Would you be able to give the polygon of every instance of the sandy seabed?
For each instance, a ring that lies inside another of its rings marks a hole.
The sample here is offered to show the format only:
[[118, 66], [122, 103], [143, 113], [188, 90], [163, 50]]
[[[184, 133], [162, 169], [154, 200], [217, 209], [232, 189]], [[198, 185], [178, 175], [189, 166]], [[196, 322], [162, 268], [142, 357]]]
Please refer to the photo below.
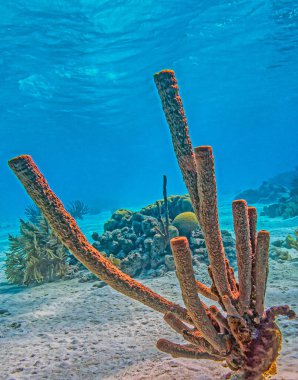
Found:
[[[74, 379], [78, 380], [121, 379], [181, 379], [200, 380], [223, 379], [228, 370], [224, 365], [205, 360], [199, 361], [173, 359], [155, 349], [155, 342], [162, 337], [178, 341], [181, 339], [165, 325], [160, 314], [116, 292], [107, 286], [100, 288], [96, 287], [96, 283], [79, 283], [77, 279], [73, 279], [24, 289], [17, 289], [2, 286], [1, 308], [9, 310], [10, 315], [2, 316], [0, 326], [0, 379], [42, 379], [63, 380]], [[267, 305], [287, 303], [296, 310], [298, 301], [297, 280], [298, 261], [281, 263], [271, 262], [271, 266], [267, 298]], [[278, 374], [272, 378], [292, 380], [298, 379], [298, 320], [290, 321], [281, 317], [278, 322], [283, 334], [283, 346], [278, 362]], [[180, 302], [180, 292], [174, 273], [169, 273], [165, 276], [143, 282], [170, 299]]]
[[[8, 314], [0, 314], [0, 380], [24, 379], [29, 380], [49, 379], [54, 380], [108, 380], [117, 379], [204, 380], [223, 379], [230, 370], [222, 364], [204, 360], [197, 361], [182, 359], [174, 359], [158, 351], [155, 346], [157, 339], [164, 338], [183, 343], [180, 337], [163, 322], [162, 315], [116, 292], [108, 286], [101, 288], [97, 287], [97, 282], [81, 283], [76, 279], [27, 288], [18, 288], [4, 283], [0, 284], [0, 309], [8, 310]], [[297, 313], [298, 295], [298, 253], [292, 249], [293, 260], [281, 262], [271, 260], [266, 302], [268, 306], [288, 303]], [[278, 362], [278, 373], [271, 380], [298, 380], [298, 321], [279, 318], [278, 322], [283, 334], [283, 346]], [[143, 281], [146, 285], [167, 298], [182, 304], [178, 283], [174, 273], [170, 272], [166, 276]], [[275, 223], [265, 219], [261, 228], [269, 228], [273, 239], [282, 238], [293, 231], [293, 225], [297, 225], [297, 221]], [[81, 226], [89, 238], [99, 220], [95, 218], [88, 220]], [[196, 269], [198, 277], [201, 281], [208, 283], [206, 267], [203, 263], [201, 267]]]

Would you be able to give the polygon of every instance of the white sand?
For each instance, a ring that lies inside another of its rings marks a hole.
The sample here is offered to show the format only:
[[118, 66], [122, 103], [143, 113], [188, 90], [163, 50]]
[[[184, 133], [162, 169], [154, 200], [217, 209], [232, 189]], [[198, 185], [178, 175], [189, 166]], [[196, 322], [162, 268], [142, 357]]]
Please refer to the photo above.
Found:
[[[0, 353], [0, 379], [50, 379], [54, 380], [83, 379], [180, 379], [222, 379], [227, 370], [222, 364], [205, 361], [175, 360], [155, 350], [155, 342], [162, 337], [179, 341], [179, 337], [164, 324], [161, 315], [136, 302], [125, 297], [108, 287], [96, 288], [93, 283], [79, 283], [75, 279], [25, 289], [14, 294], [1, 294], [1, 308], [8, 309], [11, 315], [2, 317], [0, 325], [1, 346]], [[267, 305], [287, 303], [297, 310], [297, 275], [298, 263], [287, 262], [283, 265], [272, 262], [267, 300]], [[278, 365], [279, 371], [275, 379], [297, 380], [298, 360], [298, 322], [280, 318], [279, 324], [283, 332], [284, 342]], [[180, 292], [173, 272], [165, 277], [144, 281], [148, 285], [165, 296], [176, 301], [180, 300]], [[12, 323], [21, 323], [19, 328], [12, 327]]]
[[[162, 337], [178, 342], [182, 342], [180, 338], [165, 325], [160, 314], [114, 291], [107, 286], [103, 288], [94, 287], [95, 283], [80, 283], [76, 280], [70, 280], [21, 289], [11, 286], [0, 285], [0, 308], [9, 310], [10, 315], [0, 315], [0, 380], [20, 379], [37, 380], [41, 379], [62, 380], [76, 379], [81, 380], [122, 379], [202, 380], [223, 379], [228, 370], [222, 364], [205, 361], [175, 360], [155, 349], [155, 342]], [[292, 251], [296, 260], [280, 263], [271, 261], [267, 298], [267, 305], [288, 304], [297, 311], [298, 295], [298, 265], [297, 252]], [[280, 318], [279, 322], [284, 338], [282, 350], [278, 363], [278, 374], [272, 379], [287, 380], [298, 380], [298, 322]], [[144, 283], [171, 300], [181, 303], [179, 287], [173, 272], [161, 278], [144, 281]], [[280, 225], [272, 231], [275, 238], [282, 237], [293, 230], [293, 225]], [[95, 228], [98, 218], [93, 216], [90, 221], [86, 220], [81, 225], [88, 236]], [[206, 276], [203, 272], [201, 280]]]

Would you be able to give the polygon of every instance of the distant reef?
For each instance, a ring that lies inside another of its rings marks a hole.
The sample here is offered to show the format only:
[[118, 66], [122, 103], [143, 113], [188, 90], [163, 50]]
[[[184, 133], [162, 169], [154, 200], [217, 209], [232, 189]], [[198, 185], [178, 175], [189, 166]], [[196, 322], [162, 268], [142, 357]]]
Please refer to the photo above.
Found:
[[251, 204], [259, 203], [264, 204], [269, 204], [278, 200], [283, 197], [287, 198], [289, 194], [289, 190], [287, 187], [277, 184], [275, 184], [265, 181], [256, 189], [248, 189], [236, 195], [235, 199], [247, 199], [247, 202]]
[[[193, 264], [196, 265], [204, 263], [209, 265], [209, 261], [204, 238], [191, 204], [189, 195], [173, 195], [149, 205], [136, 212], [125, 209], [117, 209], [104, 224], [104, 232], [101, 236], [96, 232], [92, 233], [93, 245], [98, 250], [115, 265], [131, 276], [151, 278], [161, 276], [167, 272], [175, 270], [175, 266], [169, 243], [170, 239], [177, 236], [187, 236], [193, 256]], [[36, 285], [61, 279], [77, 278], [81, 282], [94, 281], [98, 279], [70, 254], [68, 250], [53, 232], [37, 207], [30, 206], [25, 209], [26, 220], [20, 220], [20, 233], [16, 236], [9, 235], [9, 248], [6, 253], [5, 264], [5, 271], [6, 277], [10, 283], [18, 285]], [[235, 243], [233, 237], [228, 231], [221, 231], [227, 256], [232, 265], [236, 262]], [[87, 212], [87, 208], [83, 202], [75, 201], [70, 204], [69, 208], [75, 218], [80, 220]], [[105, 286], [102, 281], [97, 286]]]
[[261, 214], [272, 218], [277, 217], [282, 217], [285, 219], [298, 216], [298, 166], [295, 170], [282, 173], [262, 183], [258, 188], [245, 190], [237, 195], [234, 199], [247, 199], [247, 202], [251, 204], [260, 203], [267, 204], [264, 208]]
[[[104, 233], [100, 235], [97, 231], [92, 234], [93, 246], [124, 272], [133, 277], [150, 278], [162, 276], [167, 272], [176, 270], [169, 243], [170, 239], [179, 236], [186, 236], [189, 242], [194, 266], [203, 265], [209, 265], [209, 261], [204, 237], [193, 210], [189, 195], [172, 195], [147, 206], [137, 211], [122, 209], [116, 210], [104, 224]], [[16, 236], [9, 236], [9, 248], [6, 253], [5, 266], [6, 276], [9, 282], [18, 285], [32, 285], [64, 279], [78, 278], [79, 282], [96, 281], [98, 287], [105, 286], [104, 282], [100, 281], [72, 256], [52, 231], [37, 207], [31, 206], [24, 211], [28, 220], [20, 220], [20, 234]], [[288, 249], [295, 245], [289, 236], [286, 241], [279, 241], [272, 245], [270, 252], [271, 258], [275, 260], [287, 260], [291, 259]], [[225, 251], [231, 265], [236, 267], [236, 258], [235, 241], [233, 235], [228, 230], [221, 230]], [[88, 210], [81, 201], [78, 207], [74, 207], [74, 215], [79, 220]], [[265, 182], [260, 186], [261, 192], [265, 195], [265, 189], [278, 188]], [[278, 205], [289, 204], [280, 197], [279, 203], [266, 206], [263, 212]], [[288, 193], [286, 200], [297, 199], [297, 192], [294, 194], [294, 186]], [[78, 206], [78, 201], [71, 204]], [[297, 229], [295, 247], [297, 246]], [[254, 203], [252, 198], [249, 203]]]
[[[193, 256], [193, 265], [201, 263], [209, 264], [208, 256], [203, 235], [197, 221], [188, 195], [174, 195], [168, 197], [168, 208], [169, 222], [168, 231], [169, 235], [167, 240], [164, 228], [166, 221], [166, 212], [164, 199], [143, 208], [139, 212], [135, 212], [124, 209], [120, 209], [113, 213], [110, 219], [104, 224], [104, 233], [100, 235], [94, 231], [92, 237], [94, 240], [93, 246], [100, 251], [119, 259], [121, 263], [119, 268], [131, 276], [146, 277], [157, 277], [162, 275], [169, 271], [175, 270], [175, 267], [169, 244], [169, 239], [180, 235], [189, 237], [188, 238]], [[233, 264], [236, 259], [234, 239], [228, 231], [222, 231], [224, 245], [229, 261]]]

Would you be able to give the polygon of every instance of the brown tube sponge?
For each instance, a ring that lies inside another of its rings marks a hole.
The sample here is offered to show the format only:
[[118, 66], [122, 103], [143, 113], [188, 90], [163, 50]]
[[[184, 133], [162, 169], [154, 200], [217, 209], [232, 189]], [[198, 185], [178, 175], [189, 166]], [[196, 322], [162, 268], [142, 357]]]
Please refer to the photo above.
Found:
[[62, 242], [73, 254], [76, 258], [86, 266], [89, 270], [116, 290], [164, 314], [170, 310], [183, 320], [190, 322], [191, 321], [185, 309], [165, 299], [148, 288], [130, 277], [121, 271], [102, 255], [88, 242], [86, 238], [80, 230], [74, 219], [65, 209], [62, 203], [50, 188], [44, 177], [30, 156], [26, 155], [22, 155], [9, 161], [9, 165], [21, 182], [29, 195], [39, 208], [49, 223], [50, 226]]
[[222, 357], [214, 355], [210, 355], [209, 353], [203, 352], [194, 346], [186, 345], [182, 345], [173, 343], [165, 339], [160, 339], [157, 343], [157, 347], [159, 350], [169, 354], [176, 358], [180, 357], [194, 359], [208, 359], [217, 361], [221, 361], [224, 360]]
[[198, 350], [212, 354], [218, 355], [218, 351], [216, 351], [210, 343], [203, 338], [201, 334], [197, 331], [184, 330], [182, 335], [184, 339], [194, 345]]
[[273, 320], [278, 316], [286, 316], [290, 319], [294, 319], [296, 318], [296, 314], [293, 310], [292, 311], [288, 305], [283, 305], [281, 306], [273, 306], [266, 310], [266, 316], [269, 320]]
[[227, 296], [223, 296], [222, 298], [222, 302], [226, 311], [229, 316], [235, 316], [240, 317], [240, 315], [237, 310], [235, 306], [232, 304], [231, 299]]
[[232, 296], [226, 268], [226, 260], [219, 224], [217, 204], [217, 195], [213, 154], [211, 146], [203, 146], [195, 148], [196, 163], [198, 175], [198, 187], [200, 202], [200, 223], [204, 236], [212, 271], [213, 278], [216, 287], [221, 297], [226, 295], [232, 298]]
[[227, 329], [225, 330], [229, 330], [229, 327], [226, 319], [221, 313], [218, 308], [214, 305], [211, 305], [209, 309], [212, 315], [213, 315], [217, 322], [220, 326], [222, 330]]
[[192, 259], [187, 238], [183, 237], [176, 237], [170, 241], [176, 267], [176, 273], [179, 281], [184, 303], [188, 311], [195, 326], [206, 340], [217, 350], [221, 352], [225, 351], [225, 347], [222, 339], [215, 329], [205, 310], [204, 306], [201, 302], [198, 296], [196, 282], [192, 265]]
[[255, 256], [256, 252], [257, 234], [257, 211], [255, 207], [248, 206], [250, 207], [247, 208], [248, 212], [249, 224], [250, 234], [250, 238], [252, 253], [252, 267], [251, 274], [252, 272], [251, 281], [252, 281], [251, 288], [251, 308], [254, 309], [255, 307], [256, 290], [255, 281]]
[[208, 298], [217, 302], [219, 301], [219, 299], [216, 294], [214, 294], [210, 288], [204, 284], [199, 281], [196, 281], [197, 289], [198, 293]]
[[218, 354], [218, 352], [211, 346], [209, 342], [207, 342], [197, 330], [192, 330], [176, 317], [173, 313], [169, 312], [165, 314], [164, 319], [169, 326], [178, 333], [184, 337], [184, 339], [191, 343], [195, 345], [198, 350], [201, 350], [207, 352], [211, 354]]
[[255, 251], [256, 246], [257, 230], [257, 211], [255, 207], [249, 206], [247, 207], [248, 213], [249, 222], [250, 238], [252, 253], [256, 252]]
[[179, 334], [183, 335], [183, 331], [189, 330], [189, 327], [182, 322], [179, 318], [177, 318], [175, 314], [171, 312], [167, 312], [164, 316], [164, 319], [167, 324], [175, 331]]
[[255, 271], [254, 275], [255, 275], [254, 281], [256, 288], [256, 300], [255, 309], [260, 318], [263, 314], [264, 310], [264, 302], [266, 286], [267, 277], [268, 269], [268, 261], [269, 249], [270, 235], [268, 231], [263, 230], [258, 232], [257, 238], [257, 242], [255, 260]]
[[199, 198], [197, 188], [197, 174], [192, 144], [189, 134], [189, 130], [186, 117], [183, 106], [182, 100], [180, 96], [177, 82], [173, 70], [162, 70], [154, 75], [154, 79], [162, 104], [163, 109], [169, 126], [173, 145], [176, 157], [183, 176], [184, 181], [191, 197], [192, 204], [199, 221]]
[[244, 312], [250, 307], [251, 285], [252, 257], [250, 237], [250, 231], [248, 214], [247, 205], [245, 200], [237, 200], [232, 203], [234, 226], [236, 241], [237, 260], [238, 268], [239, 294], [239, 300], [242, 312]]

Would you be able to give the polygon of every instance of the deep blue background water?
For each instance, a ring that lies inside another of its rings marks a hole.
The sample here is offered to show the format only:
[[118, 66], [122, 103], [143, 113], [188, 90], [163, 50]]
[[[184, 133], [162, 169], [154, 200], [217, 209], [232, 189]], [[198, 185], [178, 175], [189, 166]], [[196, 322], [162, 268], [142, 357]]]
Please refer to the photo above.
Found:
[[18, 217], [30, 201], [7, 166], [7, 159], [25, 153], [32, 155], [52, 187], [65, 202], [78, 198], [104, 208], [146, 204], [161, 196], [162, 174], [168, 174], [168, 193], [184, 193], [185, 189], [173, 153], [168, 130], [153, 80], [153, 73], [164, 68], [174, 69], [178, 79], [194, 145], [208, 144], [214, 146], [219, 189], [221, 194], [234, 193], [249, 186], [257, 186], [265, 179], [279, 172], [293, 168], [297, 163], [298, 85], [298, 1], [223, 1], [217, 0], [195, 1], [148, 1], [115, 1], [87, 0], [75, 1], [16, 0], [0, 3], [0, 79], [1, 83], [0, 102], [0, 221]]

